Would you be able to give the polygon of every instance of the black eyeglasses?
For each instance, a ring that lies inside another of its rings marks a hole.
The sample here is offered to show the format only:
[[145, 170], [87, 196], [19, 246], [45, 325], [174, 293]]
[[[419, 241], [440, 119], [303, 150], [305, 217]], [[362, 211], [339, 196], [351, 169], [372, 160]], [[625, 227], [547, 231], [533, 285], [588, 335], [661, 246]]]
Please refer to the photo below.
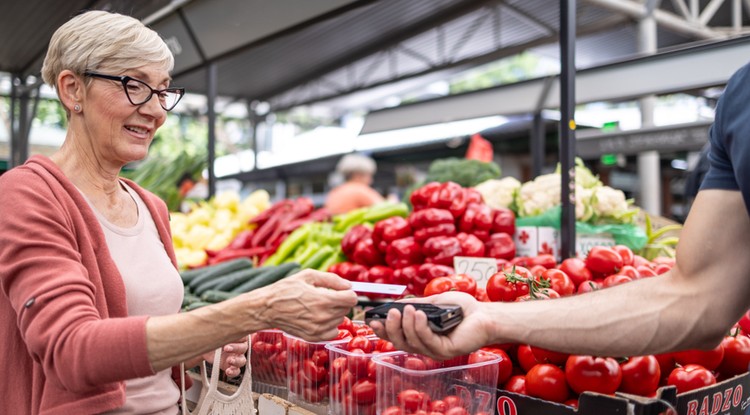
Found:
[[147, 83], [129, 76], [119, 76], [107, 75], [88, 71], [83, 74], [86, 76], [99, 78], [116, 81], [120, 82], [130, 103], [136, 106], [142, 105], [149, 101], [154, 94], [156, 94], [160, 105], [164, 110], [169, 111], [175, 107], [185, 93], [185, 89], [173, 87], [158, 90], [150, 87]]

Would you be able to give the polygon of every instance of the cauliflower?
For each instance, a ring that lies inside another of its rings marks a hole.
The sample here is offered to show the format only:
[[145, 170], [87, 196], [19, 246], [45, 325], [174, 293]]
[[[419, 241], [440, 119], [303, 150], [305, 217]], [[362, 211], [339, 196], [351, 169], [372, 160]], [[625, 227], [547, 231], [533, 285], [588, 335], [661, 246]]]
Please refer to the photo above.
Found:
[[594, 215], [594, 210], [591, 204], [591, 200], [595, 190], [586, 188], [576, 183], [576, 218], [578, 221], [585, 222], [591, 220]]
[[524, 183], [520, 188], [517, 194], [516, 200], [517, 212], [519, 217], [535, 216], [541, 214], [560, 203], [561, 194], [560, 185], [560, 175], [555, 173], [538, 176], [535, 180]]
[[594, 213], [597, 222], [614, 223], [631, 223], [639, 211], [635, 208], [631, 208], [630, 201], [625, 199], [625, 195], [623, 191], [606, 186], [602, 186], [595, 189], [591, 199], [591, 203]]
[[520, 189], [521, 185], [520, 181], [512, 177], [506, 177], [502, 179], [491, 179], [483, 182], [474, 187], [482, 196], [486, 204], [492, 208], [496, 209], [503, 208], [510, 208], [514, 203], [516, 192]]

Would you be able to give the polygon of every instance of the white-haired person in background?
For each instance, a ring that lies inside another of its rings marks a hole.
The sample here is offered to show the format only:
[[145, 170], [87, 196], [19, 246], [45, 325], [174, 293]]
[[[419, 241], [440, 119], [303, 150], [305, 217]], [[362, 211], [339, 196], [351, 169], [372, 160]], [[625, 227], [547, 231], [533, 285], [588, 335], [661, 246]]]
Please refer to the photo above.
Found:
[[179, 314], [183, 292], [171, 241], [168, 212], [165, 203], [135, 183], [119, 177], [122, 166], [146, 157], [155, 133], [185, 92], [170, 85], [173, 56], [159, 35], [132, 17], [94, 10], [72, 18], [53, 34], [42, 70], [43, 79], [55, 88], [70, 121], [63, 146], [49, 158], [37, 155], [0, 177], [0, 318], [0, 365], [8, 376], [0, 385], [0, 414], [178, 414], [179, 364], [194, 365], [216, 348], [224, 347], [221, 366], [229, 376], [237, 376], [246, 360], [247, 335], [260, 329], [277, 328], [312, 341], [336, 337], [337, 326], [357, 300], [348, 282], [332, 274], [308, 270], [274, 284], [214, 305]]
[[370, 206], [384, 201], [383, 196], [371, 187], [376, 169], [376, 163], [372, 158], [358, 154], [348, 154], [341, 158], [336, 167], [336, 172], [344, 177], [345, 182], [335, 187], [328, 193], [325, 204], [326, 209], [333, 215], [343, 213], [359, 208]]

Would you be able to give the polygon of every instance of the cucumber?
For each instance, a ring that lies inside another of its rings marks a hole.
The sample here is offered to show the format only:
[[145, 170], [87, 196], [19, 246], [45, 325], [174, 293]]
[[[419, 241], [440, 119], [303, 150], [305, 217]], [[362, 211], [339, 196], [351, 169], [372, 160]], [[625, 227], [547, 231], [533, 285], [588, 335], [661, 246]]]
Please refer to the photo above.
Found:
[[234, 293], [216, 290], [208, 290], [201, 295], [200, 300], [204, 302], [216, 303], [241, 295], [238, 293]]
[[217, 284], [210, 288], [211, 290], [215, 290], [228, 292], [245, 282], [253, 278], [268, 269], [268, 267], [260, 267], [258, 268], [254, 268], [236, 271], [221, 277]]
[[290, 269], [286, 274], [284, 277], [285, 278], [290, 276], [298, 272], [302, 269], [298, 264], [294, 263], [292, 263], [296, 266], [291, 268]]
[[206, 272], [206, 267], [199, 267], [201, 268], [188, 269], [180, 272], [180, 276], [183, 282], [183, 286], [189, 284], [193, 279]]
[[182, 306], [183, 307], [185, 307], [194, 302], [200, 301], [200, 297], [187, 293], [183, 295]]
[[285, 277], [292, 269], [300, 267], [298, 263], [291, 262], [290, 263], [286, 263], [270, 268], [262, 273], [249, 280], [232, 290], [235, 293], [241, 293], [246, 292], [269, 285]]
[[212, 305], [212, 303], [205, 302], [201, 301], [197, 301], [192, 303], [185, 307], [185, 311], [189, 311], [206, 306]]
[[206, 271], [201, 275], [192, 279], [188, 286], [194, 292], [197, 287], [208, 281], [218, 277], [241, 269], [252, 268], [252, 262], [247, 258], [241, 258], [202, 268]]

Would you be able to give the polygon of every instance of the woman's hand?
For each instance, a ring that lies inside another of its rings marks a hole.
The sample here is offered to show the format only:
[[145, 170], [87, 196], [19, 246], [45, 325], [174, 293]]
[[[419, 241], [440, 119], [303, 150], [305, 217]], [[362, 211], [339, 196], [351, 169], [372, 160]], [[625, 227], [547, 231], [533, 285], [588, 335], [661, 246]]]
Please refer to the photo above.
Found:
[[267, 322], [269, 327], [277, 328], [285, 332], [309, 341], [321, 341], [333, 339], [337, 333], [337, 327], [349, 312], [357, 303], [357, 295], [352, 291], [350, 282], [334, 274], [307, 269], [262, 289], [266, 291], [263, 295], [265, 299], [265, 306], [260, 315]]
[[[232, 343], [226, 344], [222, 348], [220, 367], [228, 377], [237, 377], [241, 372], [241, 368], [245, 366], [247, 362], [246, 354], [248, 349], [248, 339], [244, 338]], [[215, 350], [202, 355], [203, 359], [212, 364], [214, 364]]]

